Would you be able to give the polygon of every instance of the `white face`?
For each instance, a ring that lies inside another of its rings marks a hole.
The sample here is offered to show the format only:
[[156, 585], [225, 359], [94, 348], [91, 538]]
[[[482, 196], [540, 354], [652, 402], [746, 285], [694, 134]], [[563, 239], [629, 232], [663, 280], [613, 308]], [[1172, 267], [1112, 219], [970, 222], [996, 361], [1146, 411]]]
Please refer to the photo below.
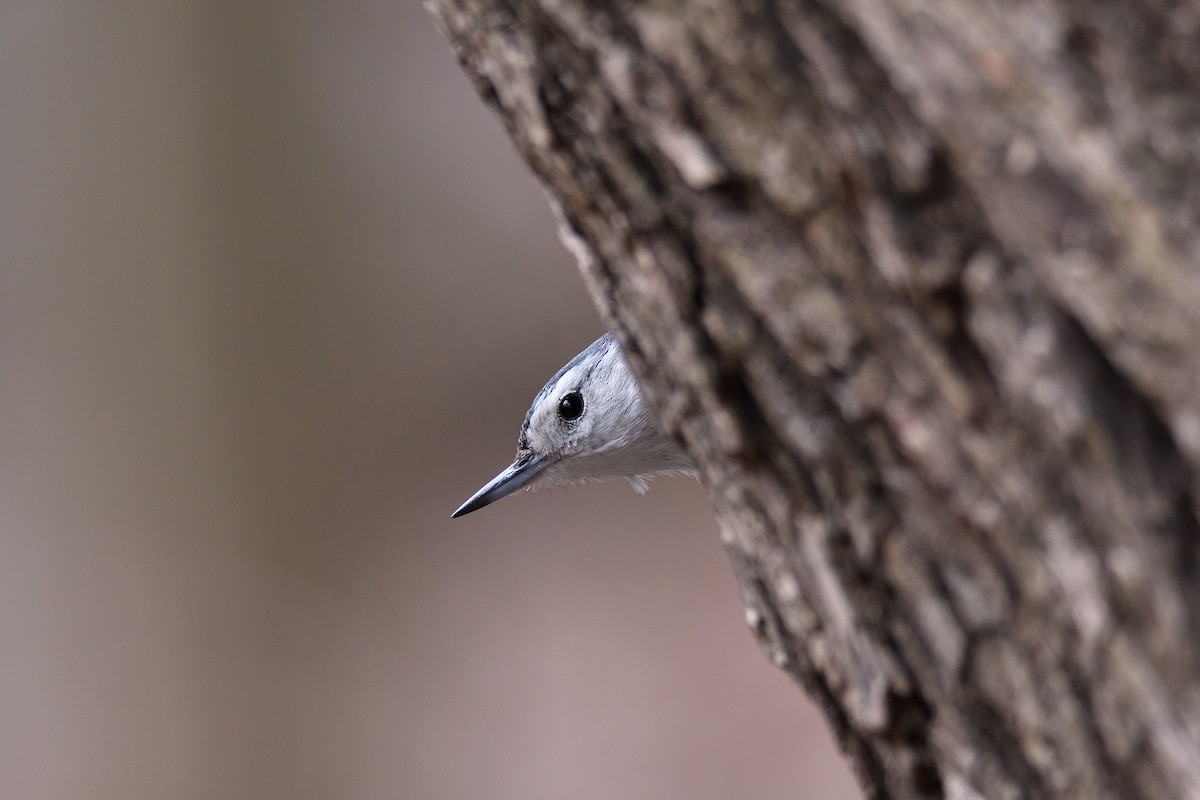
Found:
[[546, 466], [528, 485], [535, 487], [612, 477], [633, 477], [654, 472], [691, 470], [691, 462], [676, 445], [661, 434], [622, 352], [611, 334], [607, 334], [566, 365], [541, 391], [531, 407], [521, 434], [518, 458], [527, 451], [546, 460]]
[[628, 411], [627, 388], [621, 384], [629, 372], [616, 343], [607, 335], [596, 342], [569, 363], [548, 383], [534, 400], [521, 431], [519, 451], [530, 451], [550, 462], [536, 483], [546, 485], [557, 475], [561, 480], [590, 475], [576, 475], [570, 464], [595, 452], [612, 449], [622, 437], [622, 411]]
[[607, 333], [564, 366], [537, 395], [523, 422], [515, 461], [462, 505], [453, 516], [472, 512], [520, 488], [535, 488], [617, 476], [628, 477], [640, 490], [646, 485], [639, 476], [662, 472], [695, 473], [694, 465], [684, 452], [660, 432], [621, 351], [612, 335]]

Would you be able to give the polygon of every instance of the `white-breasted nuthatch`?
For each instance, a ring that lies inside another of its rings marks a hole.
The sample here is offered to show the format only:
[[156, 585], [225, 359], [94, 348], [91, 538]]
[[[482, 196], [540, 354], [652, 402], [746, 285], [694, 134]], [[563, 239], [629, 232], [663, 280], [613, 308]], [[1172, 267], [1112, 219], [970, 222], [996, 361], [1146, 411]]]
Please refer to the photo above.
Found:
[[511, 465], [477, 491], [450, 516], [458, 517], [479, 509], [523, 487], [532, 489], [613, 477], [626, 477], [640, 493], [646, 490], [645, 478], [658, 473], [697, 474], [693, 461], [681, 448], [661, 432], [645, 402], [640, 388], [613, 334], [606, 333], [561, 368], [536, 396], [526, 414], [519, 436], [517, 453]]

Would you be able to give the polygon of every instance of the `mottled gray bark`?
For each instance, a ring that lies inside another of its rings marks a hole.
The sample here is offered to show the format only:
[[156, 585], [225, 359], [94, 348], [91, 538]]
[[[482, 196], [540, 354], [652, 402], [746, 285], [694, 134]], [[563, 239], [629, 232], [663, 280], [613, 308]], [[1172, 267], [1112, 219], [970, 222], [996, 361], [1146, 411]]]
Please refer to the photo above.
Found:
[[546, 185], [596, 301], [620, 338], [664, 424], [695, 456], [709, 485], [753, 628], [769, 656], [820, 701], [871, 797], [885, 798], [1200, 798], [1200, 230], [1200, 5], [1196, 2], [904, 0], [708, 0], [644, 3], [573, 0], [434, 0], [432, 7], [481, 94], [497, 108], [519, 150]]

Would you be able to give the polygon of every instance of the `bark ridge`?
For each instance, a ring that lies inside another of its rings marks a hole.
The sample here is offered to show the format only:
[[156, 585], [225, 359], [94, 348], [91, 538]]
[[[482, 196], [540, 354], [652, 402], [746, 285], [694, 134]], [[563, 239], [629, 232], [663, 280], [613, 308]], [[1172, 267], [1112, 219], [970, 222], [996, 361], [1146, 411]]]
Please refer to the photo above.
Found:
[[870, 796], [882, 798], [1200, 798], [1200, 346], [1200, 5], [1066, 0], [1005, 4], [960, 0], [915, 4], [891, 0], [630, 2], [434, 0], [430, 5], [481, 95], [498, 110], [518, 149], [545, 185], [594, 298], [621, 341], [662, 421], [701, 465], [742, 590], [749, 624], [769, 657], [819, 700]]

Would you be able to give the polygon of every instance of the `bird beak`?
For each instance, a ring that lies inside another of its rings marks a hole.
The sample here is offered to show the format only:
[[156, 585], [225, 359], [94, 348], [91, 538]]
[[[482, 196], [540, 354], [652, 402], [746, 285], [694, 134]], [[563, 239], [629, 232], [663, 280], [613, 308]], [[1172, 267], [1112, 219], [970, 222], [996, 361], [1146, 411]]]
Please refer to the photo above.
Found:
[[456, 518], [480, 509], [510, 494], [523, 486], [538, 474], [550, 463], [547, 459], [532, 453], [517, 456], [513, 463], [481, 488], [458, 508], [450, 517]]

